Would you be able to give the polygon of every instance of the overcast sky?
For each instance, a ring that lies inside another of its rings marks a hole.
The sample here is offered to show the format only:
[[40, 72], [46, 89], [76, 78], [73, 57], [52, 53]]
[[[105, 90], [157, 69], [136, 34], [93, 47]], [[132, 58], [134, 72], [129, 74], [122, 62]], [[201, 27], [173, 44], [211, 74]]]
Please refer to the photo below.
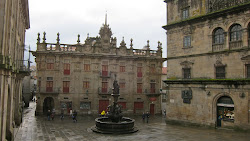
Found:
[[46, 42], [51, 43], [56, 43], [57, 33], [58, 31], [60, 34], [60, 43], [69, 44], [77, 44], [77, 36], [79, 33], [81, 42], [83, 44], [89, 32], [90, 37], [94, 37], [99, 36], [99, 32], [100, 28], [105, 21], [105, 15], [107, 10], [108, 23], [113, 33], [113, 37], [117, 37], [117, 46], [119, 46], [123, 36], [128, 48], [130, 43], [130, 39], [133, 38], [134, 49], [142, 49], [147, 44], [147, 40], [150, 40], [150, 49], [156, 50], [158, 41], [162, 42], [163, 46], [163, 57], [166, 57], [166, 37], [165, 30], [161, 27], [166, 24], [166, 4], [161, 0], [29, 0], [30, 26], [26, 33], [26, 47], [30, 45], [32, 51], [36, 50], [37, 33], [40, 32], [42, 41], [42, 33], [46, 31]]

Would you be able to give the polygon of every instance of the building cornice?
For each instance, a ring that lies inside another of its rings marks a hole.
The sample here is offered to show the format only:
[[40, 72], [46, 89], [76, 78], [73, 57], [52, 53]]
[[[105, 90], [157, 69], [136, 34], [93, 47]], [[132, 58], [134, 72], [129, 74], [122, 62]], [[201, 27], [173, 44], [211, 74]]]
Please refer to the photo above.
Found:
[[223, 54], [228, 53], [240, 52], [249, 51], [250, 49], [249, 47], [244, 47], [240, 49], [228, 50], [214, 52], [210, 52], [198, 54], [185, 55], [181, 56], [167, 57], [166, 60], [178, 59], [183, 58], [197, 57], [209, 55]]
[[52, 52], [48, 51], [31, 51], [32, 54], [37, 57], [37, 56], [41, 54], [42, 55], [47, 55], [54, 56], [58, 55], [60, 56], [64, 55], [68, 56], [81, 57], [92, 58], [90, 57], [99, 58], [103, 58], [120, 59], [130, 59], [135, 60], [133, 59], [144, 60], [161, 60], [162, 62], [166, 61], [166, 58], [163, 58], [155, 56], [124, 56], [120, 55], [104, 54], [89, 54], [77, 52], [58, 52], [50, 51]]
[[170, 79], [162, 81], [167, 84], [212, 84], [229, 85], [249, 85], [250, 83], [250, 79], [178, 79], [172, 80], [174, 79]]

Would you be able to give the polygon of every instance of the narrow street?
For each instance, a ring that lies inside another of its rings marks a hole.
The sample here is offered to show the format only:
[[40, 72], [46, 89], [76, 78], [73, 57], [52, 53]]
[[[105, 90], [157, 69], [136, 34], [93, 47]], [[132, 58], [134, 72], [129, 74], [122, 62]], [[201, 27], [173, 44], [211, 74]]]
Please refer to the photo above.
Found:
[[155, 141], [202, 141], [242, 141], [249, 141], [250, 137], [250, 133], [245, 133], [237, 132], [229, 130], [222, 130], [198, 128], [182, 127], [178, 126], [166, 125], [163, 118], [159, 116], [150, 117], [149, 123], [143, 123], [140, 116], [133, 117], [136, 121], [136, 126], [139, 130], [138, 132], [133, 134], [117, 135], [113, 135], [101, 134], [93, 133], [90, 129], [95, 123], [94, 121], [95, 117], [91, 116], [78, 116], [78, 123], [73, 123], [72, 118], [66, 117], [62, 122], [59, 117], [56, 117], [54, 121], [47, 121], [45, 116], [34, 116], [35, 108], [35, 103], [31, 102], [29, 108], [24, 109], [23, 123], [17, 131], [15, 137], [15, 141], [137, 141], [141, 140], [146, 141], [146, 140]]

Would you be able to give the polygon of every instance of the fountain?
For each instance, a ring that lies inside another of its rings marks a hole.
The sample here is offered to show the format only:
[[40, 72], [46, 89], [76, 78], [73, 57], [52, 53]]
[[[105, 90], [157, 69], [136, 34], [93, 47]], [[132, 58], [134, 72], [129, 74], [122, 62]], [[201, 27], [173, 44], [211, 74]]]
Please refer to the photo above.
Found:
[[96, 126], [94, 126], [90, 129], [93, 131], [98, 133], [109, 134], [124, 134], [137, 132], [138, 130], [134, 125], [135, 120], [127, 117], [123, 117], [122, 114], [121, 107], [117, 102], [120, 95], [119, 92], [119, 86], [116, 79], [116, 75], [113, 84], [113, 94], [110, 94], [113, 96], [114, 100], [113, 105], [109, 105], [108, 108], [108, 112], [107, 116], [103, 117], [96, 118], [95, 120]]

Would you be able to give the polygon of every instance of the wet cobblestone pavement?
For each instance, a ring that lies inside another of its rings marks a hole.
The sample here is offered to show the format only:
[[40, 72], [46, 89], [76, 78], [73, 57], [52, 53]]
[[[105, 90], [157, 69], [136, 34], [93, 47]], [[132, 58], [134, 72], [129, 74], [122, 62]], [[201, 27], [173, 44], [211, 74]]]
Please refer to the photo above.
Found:
[[198, 128], [184, 127], [169, 125], [165, 125], [163, 117], [159, 116], [150, 117], [149, 123], [143, 123], [140, 116], [130, 117], [136, 120], [135, 126], [140, 130], [138, 132], [131, 134], [117, 135], [101, 134], [93, 133], [90, 129], [95, 123], [94, 119], [97, 117], [91, 116], [78, 116], [78, 123], [73, 123], [72, 119], [67, 116], [62, 122], [59, 117], [55, 117], [54, 121], [47, 121], [45, 116], [34, 116], [35, 108], [35, 103], [31, 102], [30, 107], [24, 110], [24, 115], [22, 124], [15, 134], [15, 141], [144, 141], [148, 140], [153, 141], [213, 141], [250, 141], [250, 133], [234, 132], [236, 131], [226, 130], [210, 129]]

